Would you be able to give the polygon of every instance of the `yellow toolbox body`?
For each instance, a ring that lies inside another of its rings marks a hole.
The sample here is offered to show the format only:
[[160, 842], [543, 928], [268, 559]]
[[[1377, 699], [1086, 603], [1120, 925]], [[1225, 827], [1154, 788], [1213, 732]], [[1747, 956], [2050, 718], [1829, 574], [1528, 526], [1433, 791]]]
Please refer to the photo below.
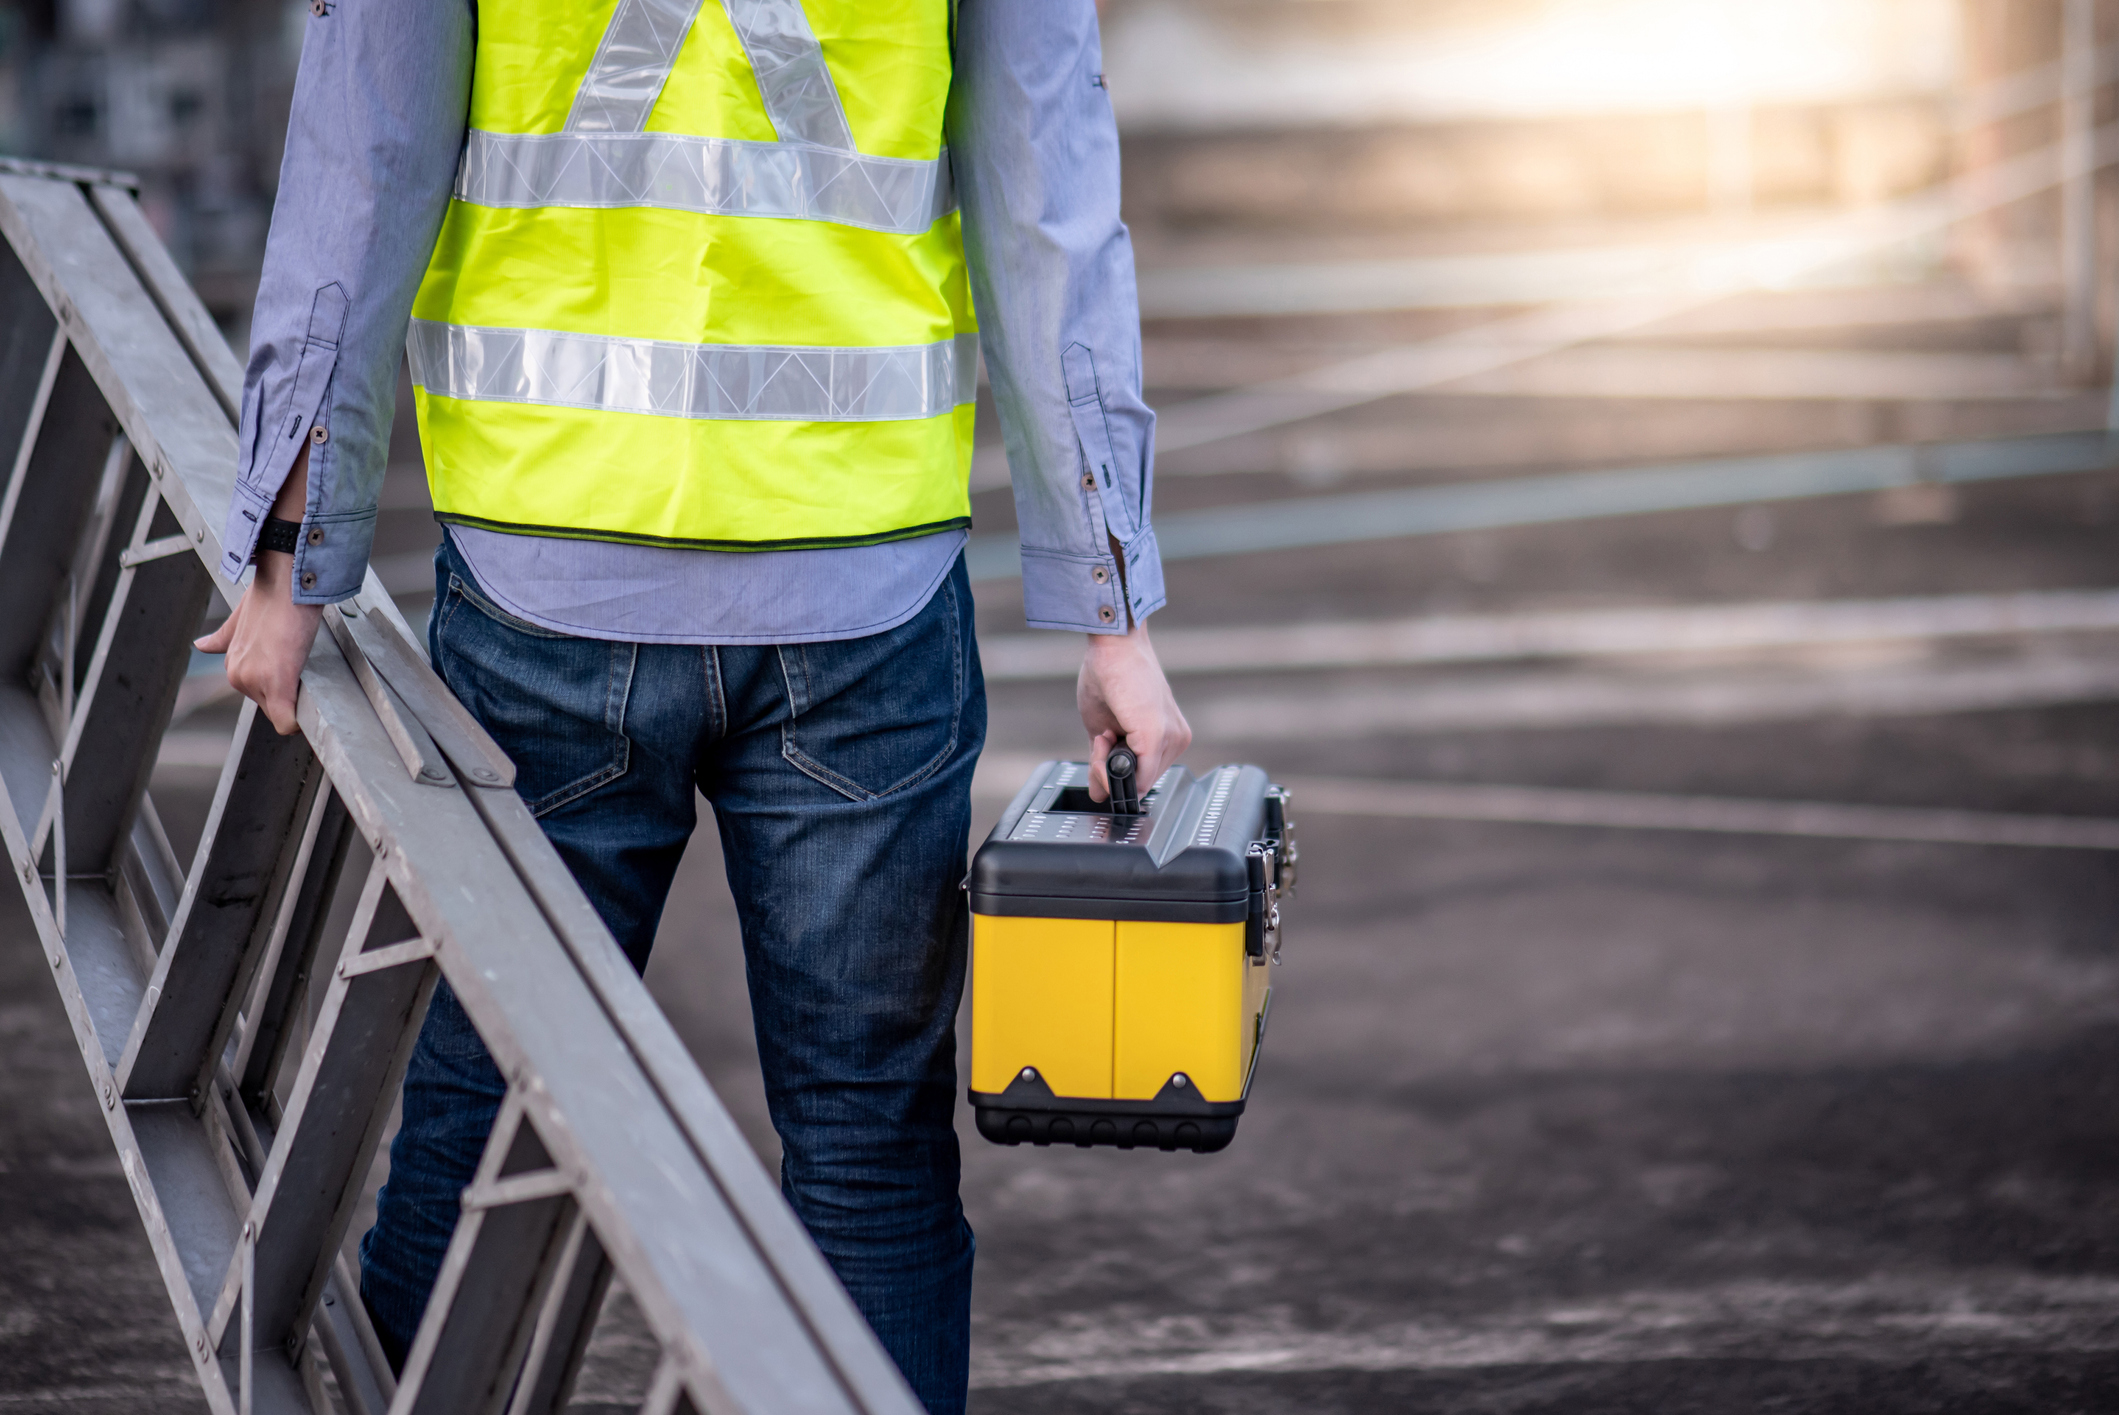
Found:
[[1172, 767], [1129, 816], [1087, 798], [1088, 767], [1080, 762], [1046, 762], [1032, 775], [975, 857], [969, 881], [972, 912], [972, 1034], [970, 1098], [981, 1134], [994, 1142], [1217, 1150], [1229, 1144], [1248, 1094], [1270, 1002], [1269, 960], [1278, 961], [1280, 892], [1292, 886], [1296, 851], [1282, 792], [1257, 766], [1223, 765], [1199, 777]]

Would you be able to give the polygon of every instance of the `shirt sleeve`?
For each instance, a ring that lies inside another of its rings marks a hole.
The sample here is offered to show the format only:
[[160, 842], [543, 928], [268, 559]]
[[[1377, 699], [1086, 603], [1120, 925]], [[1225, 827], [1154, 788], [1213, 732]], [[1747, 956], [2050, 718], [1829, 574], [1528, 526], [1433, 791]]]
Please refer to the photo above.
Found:
[[1130, 236], [1119, 215], [1120, 167], [1117, 127], [1102, 77], [1097, 16], [1093, 0], [959, 0], [948, 143], [982, 347], [1000, 418], [1020, 525], [1026, 618], [1032, 626], [1118, 634], [1165, 604], [1160, 561], [1151, 522], [1154, 415], [1142, 398], [1139, 316]]
[[302, 445], [310, 448], [308, 498], [294, 568], [294, 601], [329, 604], [358, 593], [367, 565], [394, 410], [395, 386], [411, 308], [446, 208], [465, 131], [473, 48], [472, 0], [321, 0], [310, 7], [253, 322], [241, 411], [236, 488], [224, 534], [224, 574], [238, 576]]

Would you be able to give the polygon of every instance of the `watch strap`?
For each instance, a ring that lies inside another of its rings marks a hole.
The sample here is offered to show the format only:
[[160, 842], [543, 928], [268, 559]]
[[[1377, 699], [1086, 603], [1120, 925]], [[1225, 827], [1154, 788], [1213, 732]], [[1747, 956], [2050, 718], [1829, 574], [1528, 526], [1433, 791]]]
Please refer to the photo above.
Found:
[[299, 546], [301, 523], [276, 518], [266, 518], [260, 532], [256, 548], [257, 552], [272, 551], [294, 554]]

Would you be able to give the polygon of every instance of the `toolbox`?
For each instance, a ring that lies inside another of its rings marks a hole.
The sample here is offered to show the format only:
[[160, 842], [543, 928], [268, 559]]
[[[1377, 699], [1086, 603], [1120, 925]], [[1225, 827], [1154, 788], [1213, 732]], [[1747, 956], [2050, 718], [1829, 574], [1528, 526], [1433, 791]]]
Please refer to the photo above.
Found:
[[1087, 764], [1049, 761], [1038, 767], [974, 858], [968, 884], [972, 914], [972, 1030], [970, 1099], [981, 1135], [995, 1142], [1217, 1151], [1230, 1143], [1249, 1092], [1270, 1004], [1269, 962], [1279, 962], [1281, 894], [1293, 887], [1297, 854], [1285, 793], [1256, 765], [1224, 765], [1199, 776], [1173, 766], [1137, 802], [1129, 798], [1131, 755], [1121, 746], [1111, 754], [1112, 803], [1091, 802]]

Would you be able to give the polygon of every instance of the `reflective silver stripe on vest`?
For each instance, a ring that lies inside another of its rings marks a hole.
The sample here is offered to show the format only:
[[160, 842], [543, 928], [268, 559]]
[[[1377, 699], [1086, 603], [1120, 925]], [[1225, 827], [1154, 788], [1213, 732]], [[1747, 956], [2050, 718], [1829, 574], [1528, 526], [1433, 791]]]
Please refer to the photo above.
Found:
[[697, 419], [820, 421], [883, 421], [933, 418], [974, 400], [978, 336], [969, 333], [928, 345], [852, 348], [704, 345], [537, 330], [477, 327], [413, 320], [406, 343], [414, 382], [429, 393], [464, 400], [526, 403]]
[[920, 234], [956, 206], [946, 153], [931, 162], [832, 152], [810, 147], [658, 133], [497, 134], [474, 129], [469, 132], [454, 191], [458, 200], [489, 207], [661, 208], [705, 213], [824, 221], [902, 234]]
[[[849, 154], [856, 151], [844, 109], [817, 39], [798, 0], [722, 0], [753, 72], [766, 110], [782, 143], [803, 143]], [[620, 0], [575, 98], [564, 128], [569, 132], [642, 132], [696, 17], [701, 0]]]
[[856, 151], [844, 109], [817, 39], [799, 0], [722, 0], [751, 65], [768, 114], [782, 142], [811, 144], [846, 152]]
[[565, 126], [573, 132], [641, 132], [662, 91], [702, 0], [620, 0], [575, 98]]

